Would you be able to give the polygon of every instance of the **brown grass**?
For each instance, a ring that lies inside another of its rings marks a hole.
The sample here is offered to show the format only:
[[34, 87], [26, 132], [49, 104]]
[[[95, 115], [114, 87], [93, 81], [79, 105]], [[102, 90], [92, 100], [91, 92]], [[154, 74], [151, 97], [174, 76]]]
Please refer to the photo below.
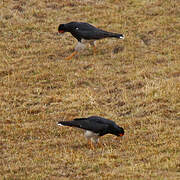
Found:
[[[30, 1], [20, 0], [0, 1], [0, 118], [0, 179], [132, 179], [155, 179], [159, 180], [170, 179], [180, 179], [180, 50], [180, 13], [178, 0], [161, 0], [149, 1], [129, 0], [125, 1], [119, 0], [82, 0], [78, 1], [68, 0], [34, 0]], [[98, 42], [98, 51], [95, 57], [91, 48], [69, 61], [64, 60], [72, 51], [76, 42], [69, 33], [62, 36], [57, 36], [57, 28], [60, 23], [72, 21], [88, 22], [106, 30], [123, 33], [127, 38], [123, 41], [115, 39], [102, 40]], [[113, 139], [110, 134], [101, 139], [105, 146], [92, 151], [86, 145], [87, 143], [81, 130], [76, 129], [58, 127], [56, 123], [60, 120], [70, 120], [77, 117], [86, 117], [92, 115], [97, 115], [112, 119], [125, 129], [125, 137], [120, 141]]]

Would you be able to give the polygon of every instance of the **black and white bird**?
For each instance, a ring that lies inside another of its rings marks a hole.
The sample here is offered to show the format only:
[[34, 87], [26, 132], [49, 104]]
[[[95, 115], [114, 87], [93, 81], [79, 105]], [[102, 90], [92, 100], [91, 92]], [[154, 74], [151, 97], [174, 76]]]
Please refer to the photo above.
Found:
[[103, 136], [107, 134], [112, 134], [116, 136], [123, 136], [124, 134], [124, 130], [123, 128], [118, 126], [114, 121], [97, 116], [90, 116], [92, 117], [84, 118], [77, 118], [71, 121], [62, 121], [58, 122], [58, 125], [61, 126], [69, 126], [84, 129], [85, 131], [85, 137], [86, 137], [91, 148], [95, 148], [94, 147], [92, 143], [99, 143], [99, 137]]
[[71, 23], [64, 24], [60, 24], [58, 28], [58, 32], [61, 33], [69, 32], [78, 40], [78, 44], [76, 45], [75, 50], [71, 55], [66, 58], [67, 60], [70, 59], [79, 52], [83, 50], [87, 46], [84, 44], [89, 43], [94, 47], [94, 54], [96, 51], [95, 40], [98, 40], [106, 38], [113, 38], [124, 39], [124, 35], [123, 34], [108, 32], [95, 27], [92, 25], [87, 23], [81, 22], [69, 22]]

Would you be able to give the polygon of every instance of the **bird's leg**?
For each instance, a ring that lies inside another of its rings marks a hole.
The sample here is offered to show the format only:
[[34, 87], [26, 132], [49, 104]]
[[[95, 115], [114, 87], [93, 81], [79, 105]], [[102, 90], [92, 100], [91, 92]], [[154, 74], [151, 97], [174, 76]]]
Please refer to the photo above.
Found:
[[96, 46], [93, 46], [94, 50], [94, 55], [96, 55]]
[[102, 148], [104, 147], [103, 144], [98, 141], [98, 146]]
[[85, 46], [86, 47], [83, 43], [79, 42], [78, 42], [75, 48], [75, 51], [69, 56], [64, 59], [69, 60], [79, 52], [83, 50], [84, 50]]
[[79, 52], [75, 51], [74, 51], [72, 54], [64, 59], [69, 60]]
[[96, 48], [95, 41], [91, 41], [90, 43], [93, 47], [93, 50], [95, 56], [96, 54]]
[[89, 147], [93, 150], [94, 150], [94, 146], [91, 140], [88, 140]]

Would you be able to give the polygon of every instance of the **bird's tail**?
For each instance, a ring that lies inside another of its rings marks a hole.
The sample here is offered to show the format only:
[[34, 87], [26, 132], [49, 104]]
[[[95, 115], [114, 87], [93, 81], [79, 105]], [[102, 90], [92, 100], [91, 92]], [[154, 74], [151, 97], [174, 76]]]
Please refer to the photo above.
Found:
[[75, 121], [62, 121], [58, 122], [58, 125], [61, 126], [67, 126], [74, 127], [81, 128], [81, 126], [79, 122]]
[[104, 32], [104, 35], [107, 37], [112, 37], [120, 39], [124, 39], [126, 37], [122, 34], [109, 32]]
[[58, 125], [61, 126], [72, 126], [73, 128], [74, 124], [73, 121], [62, 121], [58, 122]]

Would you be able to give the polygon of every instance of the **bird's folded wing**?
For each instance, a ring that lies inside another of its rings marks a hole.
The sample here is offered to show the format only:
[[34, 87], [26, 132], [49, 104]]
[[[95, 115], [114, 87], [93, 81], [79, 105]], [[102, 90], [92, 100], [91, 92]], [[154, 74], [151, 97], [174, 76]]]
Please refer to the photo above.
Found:
[[108, 32], [97, 29], [86, 30], [82, 29], [76, 29], [76, 31], [78, 34], [80, 36], [84, 39], [101, 39], [109, 36], [109, 33]]
[[57, 123], [65, 126], [67, 126], [75, 127], [79, 128], [92, 131], [92, 132], [101, 134], [101, 132], [102, 134], [105, 130], [106, 132], [109, 127], [109, 125], [108, 124], [100, 123], [99, 123], [95, 121], [94, 122], [87, 120], [87, 118], [82, 119], [84, 118], [80, 119], [76, 119], [72, 121], [65, 121]]

